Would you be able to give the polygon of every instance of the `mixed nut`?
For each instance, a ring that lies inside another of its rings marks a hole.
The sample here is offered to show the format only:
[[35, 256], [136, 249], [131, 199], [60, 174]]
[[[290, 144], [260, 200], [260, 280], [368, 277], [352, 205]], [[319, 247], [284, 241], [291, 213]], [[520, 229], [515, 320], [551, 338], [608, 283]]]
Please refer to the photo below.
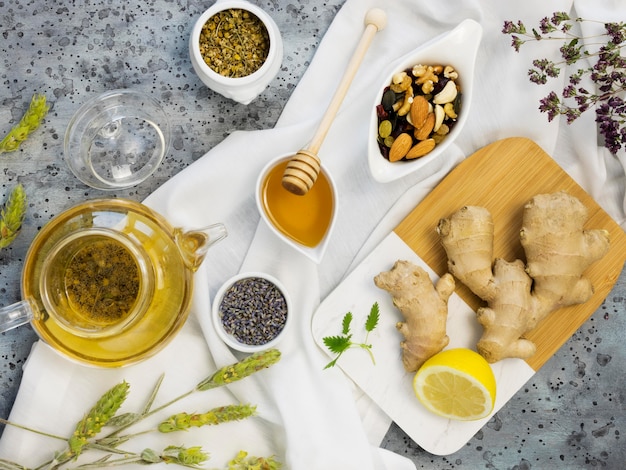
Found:
[[378, 142], [382, 155], [391, 162], [414, 159], [427, 155], [445, 138], [456, 123], [461, 107], [462, 95], [458, 81], [458, 72], [450, 65], [428, 65], [419, 64], [393, 75], [390, 85], [384, 90], [381, 101], [376, 108], [378, 119]]

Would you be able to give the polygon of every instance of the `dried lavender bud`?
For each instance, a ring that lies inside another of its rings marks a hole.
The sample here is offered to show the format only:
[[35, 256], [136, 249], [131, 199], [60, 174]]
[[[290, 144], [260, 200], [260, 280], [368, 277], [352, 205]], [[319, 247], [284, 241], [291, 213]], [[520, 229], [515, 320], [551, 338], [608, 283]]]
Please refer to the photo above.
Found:
[[284, 328], [288, 315], [286, 299], [278, 287], [268, 280], [254, 277], [237, 280], [225, 293], [219, 307], [221, 320], [226, 332], [234, 336], [239, 342], [249, 345], [263, 345], [274, 339]]
[[[622, 55], [622, 50], [626, 42], [626, 22], [612, 22], [604, 24], [605, 33], [592, 38], [580, 37], [572, 32], [574, 23], [588, 21], [582, 18], [570, 18], [566, 12], [555, 12], [550, 18], [546, 17], [540, 21], [539, 30], [533, 29], [529, 33], [523, 22], [504, 21], [502, 33], [511, 35], [512, 41], [511, 45], [518, 53], [521, 46], [528, 41], [548, 39], [563, 41], [559, 51], [563, 61], [557, 64], [547, 59], [536, 59], [528, 73], [530, 81], [539, 84], [546, 84], [549, 77], [557, 77], [561, 73], [560, 64], [572, 65], [584, 59], [585, 65], [569, 75], [569, 83], [563, 90], [561, 97], [552, 91], [544, 98], [540, 100], [539, 110], [548, 114], [549, 121], [560, 115], [565, 116], [569, 125], [592, 106], [596, 106], [596, 121], [600, 134], [604, 139], [604, 145], [611, 153], [616, 154], [626, 146], [626, 108], [622, 96], [626, 88], [626, 61]], [[579, 85], [583, 76], [588, 76], [597, 87], [598, 93], [591, 92]], [[562, 36], [555, 36], [551, 33], [558, 33]], [[594, 64], [590, 59], [598, 59]], [[586, 65], [587, 60], [592, 66]]]

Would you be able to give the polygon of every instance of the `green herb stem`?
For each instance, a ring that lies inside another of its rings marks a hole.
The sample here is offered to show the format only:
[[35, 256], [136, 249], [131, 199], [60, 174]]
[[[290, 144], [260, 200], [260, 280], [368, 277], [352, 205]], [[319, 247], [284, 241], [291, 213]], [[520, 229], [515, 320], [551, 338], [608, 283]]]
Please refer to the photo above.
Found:
[[[110, 434], [106, 436], [107, 438], [117, 436], [122, 432], [139, 421], [165, 409], [191, 395], [197, 392], [209, 390], [229, 384], [242, 379], [254, 373], [271, 366], [280, 360], [281, 354], [279, 350], [275, 349], [270, 349], [265, 351], [253, 354], [236, 363], [221, 368], [213, 374], [199, 383], [192, 389], [176, 397], [160, 406], [142, 414], [135, 419], [126, 424], [121, 426]], [[150, 402], [153, 400], [154, 392]]]
[[63, 441], [67, 441], [67, 438], [60, 436], [48, 433], [35, 429], [28, 427], [0, 418], [0, 424], [8, 425], [17, 428], [24, 430], [43, 436]]

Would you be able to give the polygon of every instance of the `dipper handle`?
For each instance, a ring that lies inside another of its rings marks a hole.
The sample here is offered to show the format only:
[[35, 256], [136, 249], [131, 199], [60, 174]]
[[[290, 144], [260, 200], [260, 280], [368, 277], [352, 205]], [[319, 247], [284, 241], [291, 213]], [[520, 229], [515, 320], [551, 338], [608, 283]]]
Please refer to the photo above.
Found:
[[303, 195], [307, 193], [316, 181], [321, 167], [321, 162], [317, 154], [342, 103], [361, 63], [376, 33], [385, 28], [387, 20], [386, 14], [382, 9], [374, 8], [367, 12], [364, 22], [366, 27], [338, 86], [321, 120], [317, 130], [306, 149], [302, 149], [291, 158], [283, 174], [282, 185], [289, 191], [297, 195]]

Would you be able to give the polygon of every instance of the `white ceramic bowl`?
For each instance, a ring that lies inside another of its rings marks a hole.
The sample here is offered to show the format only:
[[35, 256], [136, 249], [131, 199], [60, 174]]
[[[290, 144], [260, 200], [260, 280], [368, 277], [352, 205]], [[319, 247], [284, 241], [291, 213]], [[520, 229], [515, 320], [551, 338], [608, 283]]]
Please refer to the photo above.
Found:
[[[394, 181], [418, 170], [426, 165], [431, 161], [442, 157], [448, 148], [461, 132], [468, 118], [472, 99], [476, 56], [482, 36], [482, 28], [479, 23], [469, 19], [464, 21], [451, 31], [435, 38], [424, 45], [407, 54], [394, 63], [385, 75], [372, 106], [372, 116], [370, 122], [368, 141], [368, 161], [370, 172], [376, 181], [384, 183]], [[378, 121], [376, 107], [381, 101], [384, 90], [391, 82], [393, 75], [417, 64], [429, 65], [433, 64], [452, 65], [458, 73], [459, 77], [458, 81], [462, 87], [462, 107], [457, 122], [445, 139], [426, 155], [411, 161], [404, 161], [390, 162], [381, 153], [377, 142], [378, 130]]]
[[[258, 272], [246, 272], [234, 276], [225, 282], [220, 288], [215, 296], [212, 307], [212, 321], [217, 332], [221, 339], [230, 347], [241, 352], [252, 353], [269, 349], [276, 346], [284, 337], [288, 333], [289, 326], [292, 322], [291, 318], [293, 314], [290, 298], [283, 284], [277, 279], [269, 274]], [[232, 334], [226, 331], [222, 319], [222, 315], [220, 307], [223, 299], [230, 289], [234, 285], [240, 281], [255, 278], [267, 281], [274, 285], [282, 295], [287, 309], [287, 313], [283, 328], [274, 338], [269, 341], [262, 344], [254, 345], [243, 342], [238, 339]]]
[[[321, 171], [328, 181], [332, 195], [332, 211], [328, 228], [322, 240], [316, 246], [312, 247], [306, 246], [285, 235], [273, 224], [264, 207], [263, 200], [263, 187], [265, 179], [273, 168], [277, 165], [290, 159], [297, 152], [292, 152], [287, 154], [279, 156], [268, 163], [262, 170], [257, 180], [255, 191], [255, 195], [257, 207], [263, 221], [279, 239], [318, 264], [320, 263], [324, 255], [334, 228], [336, 222], [338, 202], [337, 189], [334, 180], [331, 175], [325, 168], [323, 162], [321, 165]], [[288, 194], [287, 197], [302, 198], [306, 198], [311, 196], [310, 191], [307, 195], [299, 196]]]
[[[189, 47], [192, 65], [199, 78], [211, 89], [226, 97], [243, 104], [248, 104], [262, 92], [277, 74], [283, 60], [283, 44], [280, 32], [275, 22], [265, 11], [245, 0], [218, 0], [198, 18], [192, 30]], [[241, 9], [249, 11], [262, 21], [266, 28], [269, 36], [269, 50], [268, 55], [263, 65], [253, 73], [247, 76], [234, 78], [224, 76], [214, 71], [204, 60], [200, 52], [199, 43], [202, 28], [209, 18], [220, 12], [229, 9]]]

